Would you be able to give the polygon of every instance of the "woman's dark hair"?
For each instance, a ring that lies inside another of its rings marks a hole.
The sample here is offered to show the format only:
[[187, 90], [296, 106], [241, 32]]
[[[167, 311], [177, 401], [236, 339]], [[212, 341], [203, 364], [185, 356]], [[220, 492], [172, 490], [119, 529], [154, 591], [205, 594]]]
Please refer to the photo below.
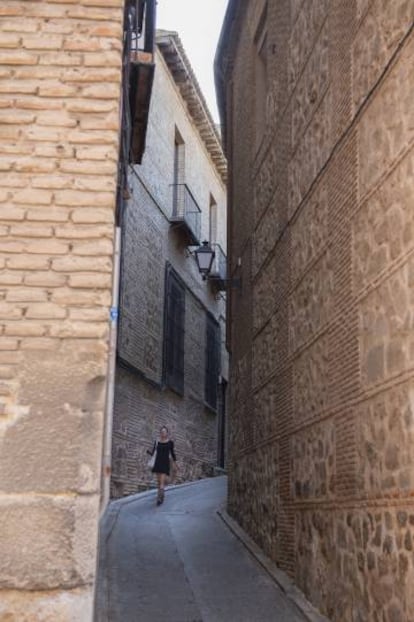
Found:
[[165, 429], [168, 434], [169, 430], [168, 430], [167, 426], [163, 425], [165, 426], [163, 426], [160, 428], [160, 432]]

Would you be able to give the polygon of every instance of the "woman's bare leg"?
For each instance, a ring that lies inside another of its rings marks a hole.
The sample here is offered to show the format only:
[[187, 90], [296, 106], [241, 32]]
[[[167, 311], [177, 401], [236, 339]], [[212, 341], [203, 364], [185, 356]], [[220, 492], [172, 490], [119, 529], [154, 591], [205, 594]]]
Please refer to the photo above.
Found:
[[158, 473], [156, 474], [157, 480], [157, 501], [158, 505], [161, 499], [161, 482], [162, 474]]
[[166, 479], [166, 475], [162, 473], [157, 473], [157, 489], [158, 487], [157, 503], [158, 505], [162, 503], [164, 499], [164, 492]]
[[161, 501], [165, 500], [164, 499], [164, 492], [166, 480], [166, 475], [164, 474], [160, 474], [160, 487]]

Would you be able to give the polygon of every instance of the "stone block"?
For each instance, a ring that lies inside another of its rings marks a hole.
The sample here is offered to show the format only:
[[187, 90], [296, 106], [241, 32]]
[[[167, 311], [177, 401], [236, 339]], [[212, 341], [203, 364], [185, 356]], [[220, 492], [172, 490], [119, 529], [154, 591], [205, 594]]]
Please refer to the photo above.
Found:
[[376, 192], [363, 204], [355, 218], [353, 226], [353, 283], [356, 294], [380, 277], [392, 263], [397, 261], [414, 247], [414, 213], [412, 209], [412, 188], [414, 181], [414, 152], [410, 152], [384, 181]]
[[32, 97], [26, 96], [27, 97], [16, 98], [15, 102], [15, 106], [20, 109], [37, 110], [45, 110], [46, 107], [49, 110], [63, 110], [63, 102], [56, 100], [48, 100], [47, 103], [42, 99], [36, 97]]
[[[105, 159], [108, 154], [108, 150], [103, 150], [97, 158], [98, 162], [94, 159], [90, 160], [80, 160], [72, 161], [74, 160], [63, 161], [60, 166], [60, 171], [67, 173], [74, 173], [77, 175], [94, 175], [96, 185], [103, 175], [113, 175], [116, 168], [116, 164], [113, 160], [107, 161]], [[79, 177], [76, 180], [77, 188], [83, 183]], [[79, 159], [79, 153], [77, 150], [77, 156]]]
[[268, 256], [273, 250], [282, 232], [284, 224], [284, 211], [281, 205], [281, 196], [277, 193], [271, 200], [269, 205], [259, 223], [254, 236], [253, 247], [253, 269], [256, 275], [261, 266]]
[[110, 114], [103, 118], [95, 118], [91, 115], [89, 115], [85, 118], [80, 120], [80, 126], [81, 130], [116, 130], [118, 125], [118, 116], [115, 114]]
[[40, 35], [28, 34], [24, 34], [22, 44], [23, 48], [31, 50], [59, 50], [62, 46], [63, 40], [62, 36], [53, 35], [49, 34], [47, 37]]
[[23, 282], [23, 274], [10, 271], [5, 271], [3, 268], [0, 274], [0, 284], [4, 286], [17, 285]]
[[0, 302], [0, 319], [17, 319], [21, 318], [22, 314], [22, 309], [18, 308], [14, 305], [12, 303], [8, 303]]
[[[116, 99], [119, 94], [119, 85], [110, 83], [111, 84], [99, 85], [93, 85], [82, 87], [81, 91], [81, 95], [86, 98], [97, 99]], [[113, 142], [113, 138], [111, 140], [105, 142]]]
[[253, 326], [255, 331], [260, 329], [269, 318], [281, 305], [285, 303], [285, 299], [289, 286], [289, 276], [286, 270], [282, 269], [287, 266], [289, 249], [289, 241], [285, 236], [276, 247], [272, 255], [263, 267], [256, 277], [253, 286]]
[[414, 455], [413, 445], [414, 435], [413, 431], [414, 415], [409, 393], [414, 389], [411, 382], [398, 389], [391, 390], [381, 394], [363, 403], [358, 410], [358, 460], [359, 486], [368, 495], [398, 494], [402, 491], [409, 495], [414, 489], [414, 479], [413, 475]]
[[[1, 32], [0, 35], [0, 48], [17, 48], [19, 45], [21, 39], [19, 35], [17, 34], [5, 32]], [[3, 30], [3, 25], [2, 28]]]
[[52, 236], [53, 232], [52, 227], [45, 225], [40, 225], [32, 223], [30, 224], [24, 224], [12, 225], [10, 228], [10, 233], [12, 236], [29, 238], [33, 237], [38, 238], [47, 238]]
[[70, 287], [79, 287], [84, 288], [86, 287], [96, 289], [109, 289], [111, 285], [112, 279], [112, 274], [98, 274], [91, 272], [92, 273], [72, 274], [69, 277], [69, 283]]
[[50, 223], [59, 222], [57, 223], [65, 222], [69, 220], [70, 212], [67, 208], [57, 208], [53, 206], [46, 209], [44, 208], [28, 209], [26, 213], [26, 219], [29, 221], [33, 221], [52, 222]]
[[[367, 14], [359, 27], [352, 49], [353, 59], [353, 102], [355, 112], [359, 108], [381, 76], [383, 69], [391, 59], [399, 44], [403, 40], [414, 20], [414, 6], [405, 0], [395, 0], [390, 3], [383, 0], [375, 0], [371, 5]], [[358, 7], [361, 15], [363, 7]]]
[[90, 192], [78, 190], [64, 190], [55, 192], [55, 199], [56, 205], [62, 205], [78, 207], [83, 206], [89, 207], [95, 205], [98, 207], [112, 207], [114, 203], [114, 197], [113, 193], [97, 192]]
[[74, 321], [68, 321], [50, 326], [50, 334], [52, 337], [67, 338], [89, 338], [106, 339], [108, 336], [108, 323], [106, 322], [97, 323]]
[[59, 588], [74, 588], [92, 584], [95, 568], [95, 551], [97, 536], [97, 524], [95, 518], [98, 510], [96, 497], [62, 497], [54, 499], [28, 496], [17, 498], [1, 498], [0, 504], [4, 521], [0, 560], [0, 585], [4, 588], [14, 589], [47, 590]]
[[92, 322], [96, 321], [99, 322], [105, 321], [109, 319], [109, 314], [108, 309], [104, 308], [94, 307], [96, 308], [89, 308], [69, 309], [69, 318], [74, 320], [78, 320]]
[[67, 255], [67, 256], [55, 259], [52, 260], [52, 269], [58, 272], [94, 272], [92, 271], [101, 272], [112, 272], [112, 260], [108, 258], [98, 257], [84, 257]]
[[325, 164], [330, 154], [332, 146], [331, 117], [331, 103], [332, 95], [330, 90], [328, 89], [320, 105], [300, 141], [296, 151], [289, 165], [289, 213], [292, 214], [300, 204], [310, 188], [313, 182]]
[[[70, 67], [81, 65], [82, 61], [82, 55], [69, 52], [64, 54], [60, 54], [56, 52], [51, 52], [43, 51], [39, 59], [39, 65], [46, 64], [44, 65], [72, 66]], [[67, 28], [69, 26], [62, 25], [55, 27]], [[53, 22], [51, 22], [49, 27], [53, 29]], [[45, 27], [48, 24], [44, 24], [42, 30], [45, 31]]]
[[295, 421], [298, 425], [302, 426], [312, 419], [317, 417], [321, 417], [327, 410], [329, 404], [330, 392], [330, 366], [328, 340], [327, 335], [324, 335], [303, 352], [297, 359], [293, 361], [293, 369], [295, 390], [293, 396], [293, 405]]
[[91, 585], [85, 588], [66, 591], [27, 591], [1, 590], [0, 621], [5, 622], [17, 619], [21, 622], [44, 622], [53, 620], [53, 622], [90, 622], [93, 616], [93, 597]]
[[[90, 52], [84, 55], [84, 65], [87, 67], [114, 67], [119, 68], [121, 64], [121, 56], [119, 52], [113, 51], [104, 51], [96, 53]], [[115, 81], [119, 82], [119, 78]]]
[[291, 246], [292, 268], [292, 280], [296, 282], [303, 277], [307, 267], [326, 249], [328, 242], [328, 192], [326, 184], [322, 182], [315, 190], [303, 206], [291, 224]]
[[1, 213], [2, 221], [20, 221], [24, 220], [25, 214], [25, 210], [19, 207], [15, 207], [11, 205], [9, 206], [1, 206]]
[[38, 54], [33, 53], [21, 50], [17, 51], [0, 51], [0, 61], [1, 65], [36, 65], [38, 61]]
[[46, 271], [34, 271], [25, 275], [24, 278], [24, 284], [29, 286], [46, 287], [59, 287], [64, 286], [67, 280], [67, 276], [63, 274], [59, 274], [50, 270]]
[[10, 110], [6, 112], [0, 112], [0, 122], [4, 124], [18, 125], [21, 124], [23, 125], [32, 123], [35, 119], [35, 115], [16, 110]]
[[48, 111], [37, 115], [37, 124], [40, 126], [50, 126], [67, 127], [72, 128], [77, 126], [77, 120], [61, 111], [58, 112]]
[[[86, 287], [84, 292], [80, 289], [62, 288], [57, 289], [51, 293], [51, 299], [52, 301], [62, 305], [87, 306], [92, 306], [92, 305], [109, 307], [111, 303], [111, 296], [110, 291], [99, 291], [103, 289], [98, 287], [96, 291], [90, 287]], [[101, 280], [102, 275], [96, 274], [98, 286], [102, 281]], [[79, 274], [80, 279], [85, 275]], [[72, 275], [71, 278], [75, 276], [76, 275]], [[109, 273], [107, 276], [110, 277]]]
[[48, 291], [35, 288], [10, 288], [6, 295], [6, 300], [10, 302], [40, 302], [47, 301], [48, 297]]
[[41, 325], [42, 324], [26, 321], [22, 322], [17, 322], [6, 325], [4, 331], [7, 336], [21, 337], [22, 336], [41, 336], [46, 334], [46, 327]]
[[[46, 145], [41, 144], [35, 145], [35, 154], [38, 160], [38, 156], [49, 158], [54, 158], [55, 160], [59, 160], [60, 165], [63, 158], [71, 158], [75, 157], [75, 148], [67, 144], [62, 140], [55, 145], [45, 144]], [[47, 130], [46, 133], [47, 136]]]
[[87, 256], [108, 256], [112, 257], [113, 253], [113, 245], [112, 240], [102, 239], [100, 240], [89, 241], [81, 242], [74, 242], [73, 246], [72, 251], [74, 255]]
[[75, 224], [108, 223], [114, 223], [114, 214], [112, 210], [108, 209], [95, 209], [91, 207], [86, 207], [81, 209], [74, 209], [71, 216], [72, 220]]
[[8, 338], [3, 336], [0, 342], [0, 350], [17, 350], [18, 346], [18, 342], [19, 343], [17, 339]]
[[360, 357], [363, 386], [369, 386], [380, 382], [397, 374], [409, 370], [414, 352], [413, 339], [414, 313], [410, 295], [409, 275], [411, 262], [407, 263], [385, 280], [361, 301], [359, 312]]
[[110, 225], [98, 225], [91, 224], [87, 225], [64, 225], [55, 227], [55, 237], [66, 239], [87, 240], [103, 238], [112, 238], [113, 234], [113, 227]]
[[66, 109], [70, 112], [79, 113], [101, 113], [110, 112], [116, 109], [117, 105], [113, 102], [106, 100], [98, 101], [79, 99], [73, 99], [68, 101], [66, 105]]
[[291, 440], [292, 469], [291, 476], [292, 494], [297, 499], [325, 499], [333, 496], [335, 489], [335, 427], [332, 420], [321, 425], [316, 425], [295, 434]]
[[15, 192], [13, 196], [13, 201], [19, 204], [34, 205], [32, 204], [46, 205], [50, 205], [52, 198], [52, 194], [50, 191], [37, 189], [28, 189]]
[[301, 282], [291, 295], [289, 303], [289, 315], [290, 319], [289, 334], [289, 351], [293, 353], [317, 335], [327, 324], [332, 309], [333, 289], [332, 266], [331, 268], [329, 253], [325, 253], [307, 274], [307, 278]]
[[283, 310], [280, 310], [272, 316], [270, 320], [256, 336], [253, 343], [253, 386], [257, 387], [266, 381], [271, 375], [276, 373], [285, 364], [287, 355], [287, 318]]
[[31, 303], [27, 308], [25, 315], [28, 319], [62, 319], [66, 317], [66, 309], [52, 303]]
[[292, 123], [291, 142], [293, 151], [294, 151], [303, 133], [311, 119], [315, 114], [316, 110], [325, 94], [329, 83], [329, 46], [328, 27], [326, 21], [319, 35], [313, 50], [302, 75], [299, 80], [291, 101], [292, 111]]
[[59, 348], [60, 342], [56, 339], [43, 337], [39, 338], [32, 337], [28, 338], [24, 338], [20, 340], [20, 350], [34, 350], [38, 352], [49, 351], [55, 351]]
[[[14, 169], [20, 173], [53, 173], [56, 169], [56, 162], [49, 160], [44, 160], [37, 158], [29, 157], [31, 158], [23, 158], [17, 161]], [[46, 131], [46, 140], [48, 140], [48, 134]]]
[[413, 79], [413, 65], [411, 61], [414, 53], [414, 39], [410, 38], [405, 45], [404, 53], [392, 68], [375, 94], [360, 122], [359, 137], [359, 179], [361, 198], [365, 197], [368, 193], [392, 167], [412, 143], [414, 132], [414, 114], [411, 102], [411, 86]]
[[28, 241], [24, 243], [24, 248], [26, 253], [41, 254], [48, 254], [52, 256], [55, 255], [66, 255], [69, 249], [69, 245], [59, 240], [56, 240], [52, 238], [47, 239]]
[[288, 64], [289, 82], [289, 91], [291, 91], [296, 83], [308, 59], [310, 53], [318, 37], [323, 23], [327, 14], [329, 4], [327, 0], [312, 0], [302, 4], [298, 17], [292, 29], [289, 45], [289, 60]]

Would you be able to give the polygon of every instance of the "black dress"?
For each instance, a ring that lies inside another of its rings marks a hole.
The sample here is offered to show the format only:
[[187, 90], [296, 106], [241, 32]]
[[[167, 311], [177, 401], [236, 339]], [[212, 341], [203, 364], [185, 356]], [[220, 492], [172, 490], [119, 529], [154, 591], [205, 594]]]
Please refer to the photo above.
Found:
[[158, 441], [155, 446], [156, 456], [154, 467], [152, 469], [152, 473], [163, 473], [169, 476], [170, 472], [170, 455], [175, 462], [176, 460], [176, 455], [174, 449], [174, 442], [170, 440], [165, 442]]

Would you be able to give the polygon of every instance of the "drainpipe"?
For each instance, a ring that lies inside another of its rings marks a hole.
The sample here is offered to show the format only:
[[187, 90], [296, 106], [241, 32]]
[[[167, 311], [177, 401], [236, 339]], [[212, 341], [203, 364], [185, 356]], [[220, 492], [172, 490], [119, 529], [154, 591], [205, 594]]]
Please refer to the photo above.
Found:
[[114, 263], [112, 289], [112, 299], [110, 313], [110, 327], [107, 380], [104, 427], [104, 438], [101, 483], [101, 515], [103, 514], [110, 498], [110, 487], [112, 447], [113, 409], [114, 403], [117, 342], [119, 306], [120, 274], [121, 246], [121, 229], [118, 225], [115, 229]]

